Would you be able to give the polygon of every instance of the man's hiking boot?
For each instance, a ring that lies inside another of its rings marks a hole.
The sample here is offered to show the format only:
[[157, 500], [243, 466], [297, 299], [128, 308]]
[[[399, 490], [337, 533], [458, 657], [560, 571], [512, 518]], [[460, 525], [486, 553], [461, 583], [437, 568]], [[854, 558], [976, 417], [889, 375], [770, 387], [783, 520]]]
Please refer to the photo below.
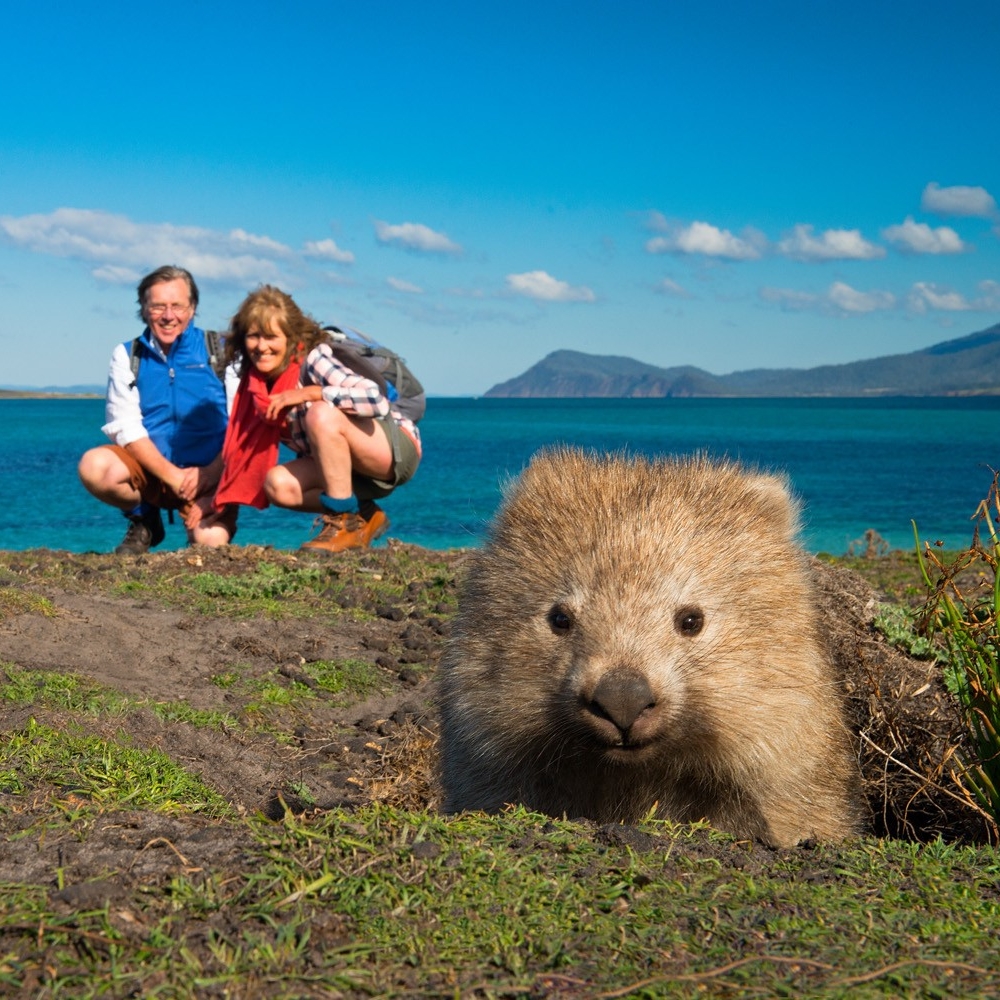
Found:
[[322, 514], [323, 525], [318, 535], [301, 546], [302, 550], [309, 551], [338, 552], [353, 548], [367, 548], [373, 540], [381, 536], [389, 528], [389, 521], [385, 512], [372, 501], [364, 501], [358, 513]]
[[138, 555], [148, 552], [151, 547], [155, 547], [164, 540], [165, 532], [161, 514], [159, 509], [153, 508], [141, 515], [128, 515], [129, 524], [124, 539], [114, 550], [115, 554], [128, 555]]

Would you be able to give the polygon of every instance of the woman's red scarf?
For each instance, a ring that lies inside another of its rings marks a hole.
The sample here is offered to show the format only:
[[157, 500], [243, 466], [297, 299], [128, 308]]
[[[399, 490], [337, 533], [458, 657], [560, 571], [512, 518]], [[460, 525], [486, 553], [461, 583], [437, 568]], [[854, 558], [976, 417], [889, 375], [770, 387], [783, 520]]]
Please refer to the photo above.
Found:
[[296, 356], [270, 387], [254, 366], [241, 378], [223, 444], [223, 470], [214, 500], [215, 509], [220, 510], [227, 504], [238, 503], [264, 509], [269, 503], [264, 491], [264, 482], [267, 472], [277, 464], [281, 431], [286, 419], [287, 411], [282, 412], [277, 419], [268, 420], [265, 415], [272, 395], [295, 388], [299, 383], [301, 364]]

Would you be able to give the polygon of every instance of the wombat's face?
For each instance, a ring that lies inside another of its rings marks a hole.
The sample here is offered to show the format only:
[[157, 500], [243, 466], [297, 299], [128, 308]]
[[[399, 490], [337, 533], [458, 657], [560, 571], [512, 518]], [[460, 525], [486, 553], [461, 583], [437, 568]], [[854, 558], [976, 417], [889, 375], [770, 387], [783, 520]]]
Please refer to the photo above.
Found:
[[572, 451], [537, 458], [509, 494], [487, 544], [469, 578], [457, 622], [444, 691], [458, 717], [469, 712], [491, 742], [517, 756], [543, 743], [549, 752], [629, 765], [737, 752], [748, 731], [772, 729], [798, 690], [819, 682], [812, 640], [812, 615], [799, 552], [794, 543], [795, 509], [781, 481], [699, 461], [684, 463], [589, 459]]

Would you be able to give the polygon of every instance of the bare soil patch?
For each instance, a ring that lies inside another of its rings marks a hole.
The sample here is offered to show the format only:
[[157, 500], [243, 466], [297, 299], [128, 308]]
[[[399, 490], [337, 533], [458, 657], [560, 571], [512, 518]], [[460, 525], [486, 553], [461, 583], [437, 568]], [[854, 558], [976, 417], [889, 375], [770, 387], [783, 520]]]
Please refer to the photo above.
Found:
[[[373, 795], [372, 767], [398, 744], [420, 742], [419, 732], [433, 733], [430, 682], [447, 629], [448, 604], [436, 600], [428, 606], [420, 583], [390, 587], [404, 552], [409, 563], [414, 552], [401, 546], [325, 564], [321, 556], [302, 560], [330, 575], [337, 588], [316, 598], [327, 607], [314, 615], [237, 617], [194, 610], [161, 598], [128, 596], [129, 567], [115, 557], [36, 551], [7, 555], [7, 584], [48, 598], [55, 613], [28, 610], [0, 619], [0, 659], [30, 670], [71, 673], [149, 704], [178, 702], [202, 712], [245, 713], [257, 683], [289, 691], [289, 704], [271, 709], [262, 729], [232, 728], [160, 720], [149, 710], [135, 709], [122, 717], [90, 719], [97, 734], [119, 733], [136, 746], [161, 748], [242, 811], [275, 811], [279, 795], [286, 805], [299, 805], [298, 788], [309, 788], [312, 807], [328, 808], [360, 801]], [[296, 556], [264, 548], [229, 548], [144, 555], [135, 560], [143, 577], [241, 576], [252, 572], [262, 563], [299, 563]], [[370, 664], [379, 691], [359, 700], [318, 690], [306, 667], [317, 662], [355, 661]], [[466, 557], [455, 552], [434, 554], [434, 561], [446, 569], [446, 590], [453, 595], [455, 570]], [[25, 710], [0, 703], [0, 722], [7, 731], [22, 724]], [[420, 794], [398, 793], [410, 805], [431, 804], [431, 792], [422, 778]], [[41, 717], [35, 708], [30, 714], [52, 726], [66, 723], [54, 713]], [[228, 673], [239, 673], [238, 687], [219, 682]]]

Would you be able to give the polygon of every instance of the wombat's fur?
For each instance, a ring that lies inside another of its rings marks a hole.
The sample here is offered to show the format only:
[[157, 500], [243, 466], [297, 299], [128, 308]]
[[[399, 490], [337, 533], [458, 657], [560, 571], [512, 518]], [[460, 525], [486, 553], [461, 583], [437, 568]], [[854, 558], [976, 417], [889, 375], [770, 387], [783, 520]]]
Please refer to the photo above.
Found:
[[620, 456], [598, 458], [568, 449], [542, 452], [509, 490], [485, 545], [469, 568], [440, 679], [442, 772], [446, 810], [495, 810], [514, 802], [552, 815], [634, 823], [654, 809], [659, 815], [683, 821], [706, 819], [722, 830], [782, 847], [808, 839], [838, 839], [857, 831], [859, 775], [836, 684], [819, 636], [805, 556], [796, 543], [797, 509], [782, 479], [701, 458], [651, 461]]

